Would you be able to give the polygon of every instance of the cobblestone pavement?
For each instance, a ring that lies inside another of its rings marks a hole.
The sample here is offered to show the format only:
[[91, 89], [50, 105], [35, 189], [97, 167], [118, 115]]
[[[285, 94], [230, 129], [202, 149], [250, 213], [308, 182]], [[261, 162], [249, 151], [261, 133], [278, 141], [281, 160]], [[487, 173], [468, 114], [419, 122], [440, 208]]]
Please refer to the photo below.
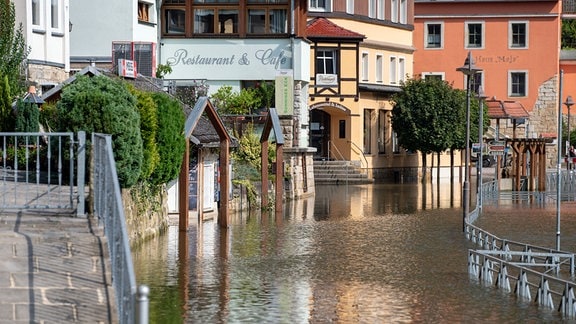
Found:
[[105, 240], [101, 230], [89, 219], [72, 217], [63, 213], [31, 212], [10, 213], [0, 210], [0, 323], [110, 323], [115, 322], [114, 298], [107, 258]]

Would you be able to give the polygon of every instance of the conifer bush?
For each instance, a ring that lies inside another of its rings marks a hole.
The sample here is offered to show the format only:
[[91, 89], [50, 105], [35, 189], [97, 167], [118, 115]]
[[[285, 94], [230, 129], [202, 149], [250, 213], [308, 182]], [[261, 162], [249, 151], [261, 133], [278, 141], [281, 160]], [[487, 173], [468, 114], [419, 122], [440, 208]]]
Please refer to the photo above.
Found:
[[152, 173], [150, 180], [152, 184], [163, 184], [177, 178], [179, 174], [185, 150], [185, 138], [183, 134], [185, 119], [180, 102], [164, 93], [153, 93], [152, 97], [157, 106], [157, 112], [158, 128], [156, 136], [156, 142], [161, 160]]
[[88, 139], [93, 132], [108, 134], [112, 136], [114, 156], [119, 180], [121, 187], [126, 188], [133, 186], [140, 177], [142, 164], [143, 146], [140, 128], [140, 117], [138, 112], [136, 99], [121, 81], [102, 76], [78, 76], [77, 80], [63, 89], [60, 100], [57, 104], [59, 130], [73, 132], [86, 131]]

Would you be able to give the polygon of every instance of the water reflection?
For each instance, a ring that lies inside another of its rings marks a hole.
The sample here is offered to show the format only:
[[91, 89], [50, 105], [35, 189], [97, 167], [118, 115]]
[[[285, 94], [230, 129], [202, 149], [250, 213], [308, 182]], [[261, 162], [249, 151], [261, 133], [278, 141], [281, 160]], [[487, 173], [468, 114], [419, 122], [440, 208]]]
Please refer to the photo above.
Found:
[[151, 323], [320, 323], [331, 322], [410, 323], [414, 322], [433, 323], [462, 322], [484, 319], [495, 322], [542, 321], [558, 321], [556, 311], [540, 310], [531, 304], [519, 301], [509, 295], [482, 285], [469, 278], [467, 271], [467, 249], [471, 247], [462, 234], [460, 201], [452, 194], [460, 190], [448, 184], [432, 188], [415, 185], [390, 185], [376, 184], [359, 186], [331, 186], [317, 187], [317, 197], [288, 202], [282, 215], [261, 215], [242, 213], [235, 216], [229, 229], [221, 229], [212, 221], [191, 225], [189, 232], [179, 233], [177, 227], [171, 227], [167, 234], [143, 245], [133, 254], [138, 282], [151, 286]]

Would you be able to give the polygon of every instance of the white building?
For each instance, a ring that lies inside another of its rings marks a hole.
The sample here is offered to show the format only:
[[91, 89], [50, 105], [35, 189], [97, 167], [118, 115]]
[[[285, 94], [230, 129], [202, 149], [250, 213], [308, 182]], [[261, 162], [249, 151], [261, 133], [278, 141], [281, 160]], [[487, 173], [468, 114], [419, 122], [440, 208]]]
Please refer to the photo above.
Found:
[[71, 50], [70, 55], [70, 63], [73, 69], [78, 70], [90, 64], [102, 68], [112, 69], [117, 65], [118, 59], [127, 59], [136, 61], [138, 72], [144, 75], [155, 76], [158, 35], [157, 24], [157, 11], [159, 0], [75, 0], [70, 2], [70, 23], [71, 28], [70, 39]]
[[30, 49], [26, 66], [26, 79], [35, 85], [39, 91], [45, 91], [62, 81], [68, 78], [70, 69], [69, 61], [70, 53], [69, 39], [70, 35], [69, 12], [69, 0], [14, 0], [17, 24], [22, 22], [25, 40]]

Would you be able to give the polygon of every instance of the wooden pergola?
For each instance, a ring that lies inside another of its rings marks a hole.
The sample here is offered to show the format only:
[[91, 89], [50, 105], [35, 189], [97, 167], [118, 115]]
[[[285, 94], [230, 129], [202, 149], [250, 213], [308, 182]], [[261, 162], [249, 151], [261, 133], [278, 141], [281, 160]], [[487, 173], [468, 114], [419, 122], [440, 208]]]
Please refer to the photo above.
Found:
[[[220, 140], [220, 150], [219, 154], [220, 166], [220, 188], [221, 192], [218, 213], [218, 222], [221, 227], [228, 227], [229, 219], [228, 205], [229, 201], [229, 188], [230, 176], [228, 167], [230, 159], [230, 154], [229, 150], [231, 138], [214, 107], [207, 97], [200, 97], [186, 120], [184, 132], [186, 140], [186, 146], [179, 178], [179, 190], [178, 194], [179, 200], [179, 231], [188, 231], [189, 221], [188, 213], [189, 209], [189, 203], [188, 199], [189, 193], [189, 164], [190, 138], [204, 112], [213, 126]], [[198, 217], [202, 219], [202, 208], [198, 208]], [[199, 183], [198, 186], [203, 186], [203, 183]]]
[[[538, 138], [523, 138], [521, 139], [513, 139], [507, 140], [512, 150], [512, 172], [514, 175], [514, 190], [520, 190], [521, 186], [521, 179], [524, 178], [528, 181], [527, 191], [546, 191], [546, 143], [550, 143], [550, 139]], [[536, 185], [534, 179], [538, 179], [538, 183]]]

